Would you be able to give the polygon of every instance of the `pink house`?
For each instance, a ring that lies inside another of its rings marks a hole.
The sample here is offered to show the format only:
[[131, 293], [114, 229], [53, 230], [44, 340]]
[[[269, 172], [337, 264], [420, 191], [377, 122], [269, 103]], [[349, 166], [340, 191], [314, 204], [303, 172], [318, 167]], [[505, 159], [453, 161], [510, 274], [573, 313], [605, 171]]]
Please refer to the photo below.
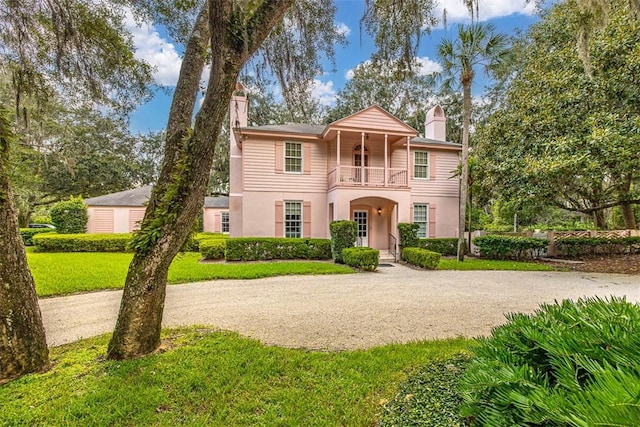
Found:
[[417, 131], [378, 106], [373, 106], [327, 125], [286, 124], [247, 127], [247, 97], [241, 90], [232, 97], [231, 104], [230, 172], [229, 227], [230, 236], [295, 237], [328, 238], [330, 221], [350, 219], [358, 222], [359, 244], [383, 250], [395, 249], [398, 222], [420, 223], [420, 236], [425, 237], [456, 237], [457, 233], [459, 179], [452, 176], [459, 163], [460, 145], [446, 141], [446, 118], [441, 106], [436, 106], [428, 112], [425, 125], [425, 137], [419, 137]]

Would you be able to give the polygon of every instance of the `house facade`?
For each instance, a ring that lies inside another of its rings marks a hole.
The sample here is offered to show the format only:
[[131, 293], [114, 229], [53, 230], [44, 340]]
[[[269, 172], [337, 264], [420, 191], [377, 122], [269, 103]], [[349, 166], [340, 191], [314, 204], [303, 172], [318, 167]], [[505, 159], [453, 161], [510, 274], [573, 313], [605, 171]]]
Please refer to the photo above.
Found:
[[334, 220], [355, 220], [358, 226], [358, 244], [383, 250], [394, 249], [398, 237], [397, 224], [403, 222], [419, 223], [420, 237], [456, 237], [458, 226], [459, 179], [453, 175], [459, 164], [460, 145], [446, 141], [446, 117], [440, 105], [433, 108], [427, 114], [424, 137], [419, 136], [417, 131], [378, 106], [373, 106], [325, 126], [298, 124], [247, 126], [248, 106], [246, 96], [241, 90], [232, 96], [230, 112], [231, 123], [230, 154], [229, 233], [233, 236], [329, 238], [329, 223]]

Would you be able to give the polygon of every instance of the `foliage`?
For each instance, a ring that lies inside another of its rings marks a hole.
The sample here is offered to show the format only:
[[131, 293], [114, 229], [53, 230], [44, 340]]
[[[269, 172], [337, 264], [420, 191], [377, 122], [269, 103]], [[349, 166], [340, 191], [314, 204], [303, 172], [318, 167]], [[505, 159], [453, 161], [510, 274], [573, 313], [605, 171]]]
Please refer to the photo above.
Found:
[[609, 301], [595, 298], [544, 305], [533, 315], [521, 314], [508, 314], [508, 324], [494, 329], [490, 338], [480, 338], [474, 351], [476, 356], [470, 363], [460, 385], [464, 400], [463, 414], [470, 416], [480, 425], [559, 425], [576, 426], [601, 425], [632, 426], [640, 417], [640, 371], [637, 362], [640, 357], [640, 306], [612, 296]]
[[51, 210], [50, 213], [53, 224], [56, 228], [56, 232], [62, 234], [83, 233], [85, 232], [88, 219], [87, 208], [82, 198], [83, 197], [72, 197], [68, 200], [59, 202], [54, 205]]
[[45, 234], [40, 234], [33, 237], [33, 242], [36, 251], [41, 252], [128, 252], [131, 239], [131, 233], [106, 233], [102, 234], [98, 233], [90, 234], [68, 234], [49, 233]]
[[458, 383], [469, 359], [464, 355], [457, 355], [451, 358], [435, 361], [421, 368], [415, 373], [411, 374], [408, 380], [400, 385], [399, 391], [392, 400], [384, 404], [379, 422], [380, 427], [405, 426], [416, 426], [445, 427], [466, 425], [465, 421], [459, 414], [459, 407], [462, 401]]
[[618, 238], [582, 237], [562, 238], [556, 240], [556, 245], [558, 249], [570, 257], [590, 256], [604, 254], [608, 255], [628, 253], [640, 253], [640, 236], [630, 236], [632, 237]]
[[[109, 289], [122, 289], [127, 272], [127, 268], [132, 258], [132, 253], [49, 253], [29, 252], [27, 255], [30, 268], [33, 273], [37, 292], [40, 297], [60, 295]], [[254, 279], [277, 276], [292, 275], [348, 274], [354, 271], [350, 268], [332, 263], [295, 261], [297, 262], [217, 263], [200, 263], [200, 253], [185, 253], [176, 257], [169, 270], [168, 281], [172, 284], [227, 279]]]
[[544, 239], [514, 236], [485, 235], [477, 237], [473, 239], [473, 244], [478, 248], [481, 257], [492, 259], [514, 259], [519, 260], [527, 258], [538, 258], [541, 254], [545, 252], [548, 246], [548, 241]]
[[[597, 228], [605, 228], [607, 224], [603, 209], [619, 205], [630, 213], [630, 205], [637, 202], [637, 149], [640, 139], [638, 116], [640, 101], [638, 91], [640, 63], [640, 33], [637, 20], [631, 20], [618, 0], [611, 0], [611, 15], [607, 25], [593, 34], [589, 41], [591, 75], [587, 74], [575, 48], [575, 35], [580, 24], [576, 21], [577, 11], [575, 2], [556, 3], [517, 43], [518, 60], [509, 79], [505, 98], [499, 108], [477, 132], [475, 154], [483, 171], [483, 185], [504, 198], [522, 203], [549, 205], [594, 216]], [[627, 228], [635, 228], [633, 214], [625, 215]]]
[[330, 248], [332, 243], [327, 239], [283, 238], [257, 238], [247, 237], [245, 238], [232, 238], [227, 240], [226, 245], [225, 257], [227, 261], [251, 261], [279, 259], [313, 259], [318, 260], [331, 259]]
[[441, 258], [441, 254], [424, 249], [412, 247], [402, 248], [402, 260], [410, 264], [424, 268], [430, 270], [435, 270], [439, 263]]
[[421, 248], [434, 252], [439, 253], [443, 256], [455, 256], [457, 253], [457, 238], [420, 238], [415, 246]]
[[401, 248], [412, 247], [419, 247], [419, 239], [417, 233], [419, 228], [419, 224], [409, 223], [398, 223], [399, 241], [399, 245]]
[[106, 338], [101, 337], [52, 348], [52, 370], [4, 386], [0, 395], [0, 425], [62, 425], [67, 424], [90, 425], [154, 425], [158, 426], [191, 425], [229, 426], [234, 425], [334, 425], [367, 426], [375, 425], [379, 401], [392, 398], [398, 383], [406, 381], [408, 373], [463, 351], [469, 340], [461, 339], [392, 345], [360, 351], [326, 352], [282, 348], [263, 344], [232, 332], [210, 330], [200, 327], [165, 330], [162, 337], [167, 346], [165, 350], [152, 356], [124, 362], [102, 360], [106, 349]]
[[20, 228], [20, 232], [23, 242], [25, 246], [33, 246], [33, 236], [37, 234], [44, 233], [53, 232], [54, 230], [50, 228]]
[[377, 269], [379, 262], [379, 252], [378, 250], [366, 247], [343, 248], [342, 255], [343, 260], [346, 265], [366, 271], [374, 271]]
[[331, 252], [333, 260], [337, 263], [344, 263], [342, 253], [345, 248], [353, 247], [355, 244], [357, 236], [357, 224], [353, 221], [342, 220], [344, 221], [333, 221], [330, 223], [331, 245]]
[[200, 242], [199, 249], [201, 254], [204, 259], [221, 260], [225, 258], [226, 239], [205, 239]]

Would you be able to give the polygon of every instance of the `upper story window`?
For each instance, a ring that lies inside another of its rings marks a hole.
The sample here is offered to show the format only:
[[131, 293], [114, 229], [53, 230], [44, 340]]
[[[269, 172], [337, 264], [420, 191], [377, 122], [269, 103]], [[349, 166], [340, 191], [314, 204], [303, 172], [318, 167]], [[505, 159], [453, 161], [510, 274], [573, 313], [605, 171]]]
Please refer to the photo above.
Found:
[[284, 225], [285, 237], [290, 238], [301, 238], [303, 229], [302, 208], [302, 202], [298, 201], [285, 201], [284, 212]]
[[423, 179], [429, 179], [429, 155], [428, 151], [414, 151], [414, 172], [413, 174], [414, 178]]
[[296, 173], [302, 173], [302, 167], [303, 163], [302, 156], [302, 144], [294, 142], [285, 142], [285, 151], [284, 155], [285, 161], [285, 172]]
[[420, 238], [424, 238], [428, 237], [427, 235], [428, 219], [428, 204], [414, 204], [413, 209], [413, 223], [419, 225], [419, 229], [417, 231], [417, 236]]
[[224, 233], [229, 233], [229, 212], [221, 212], [221, 232]]

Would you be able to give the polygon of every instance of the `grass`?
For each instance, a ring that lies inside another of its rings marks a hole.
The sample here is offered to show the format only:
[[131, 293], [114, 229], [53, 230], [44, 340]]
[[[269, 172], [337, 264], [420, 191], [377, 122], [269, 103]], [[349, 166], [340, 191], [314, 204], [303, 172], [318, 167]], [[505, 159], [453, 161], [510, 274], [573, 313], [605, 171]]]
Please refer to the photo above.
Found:
[[527, 262], [493, 260], [477, 259], [466, 257], [463, 262], [457, 261], [456, 259], [442, 258], [437, 268], [439, 270], [499, 270], [522, 271], [558, 271], [554, 267], [542, 264]]
[[[133, 254], [119, 253], [36, 253], [29, 249], [27, 254], [29, 265], [35, 281], [37, 294], [41, 297], [109, 289], [119, 289], [123, 287], [129, 263]], [[185, 253], [177, 256], [169, 270], [169, 283], [174, 284], [219, 279], [251, 279], [282, 275], [307, 274], [329, 274], [352, 273], [353, 270], [345, 266], [322, 262], [269, 262], [236, 264], [232, 263], [199, 263], [200, 253]]]
[[463, 352], [471, 341], [462, 338], [451, 340], [392, 345], [361, 351], [327, 353], [270, 347], [230, 332], [214, 332], [191, 328], [166, 331], [172, 343], [168, 351], [132, 361], [102, 361], [108, 337], [104, 336], [51, 349], [53, 368], [46, 373], [29, 375], [0, 387], [0, 425], [182, 425], [241, 426], [252, 425], [367, 426], [374, 425], [384, 405], [396, 395], [400, 384], [423, 367]]

